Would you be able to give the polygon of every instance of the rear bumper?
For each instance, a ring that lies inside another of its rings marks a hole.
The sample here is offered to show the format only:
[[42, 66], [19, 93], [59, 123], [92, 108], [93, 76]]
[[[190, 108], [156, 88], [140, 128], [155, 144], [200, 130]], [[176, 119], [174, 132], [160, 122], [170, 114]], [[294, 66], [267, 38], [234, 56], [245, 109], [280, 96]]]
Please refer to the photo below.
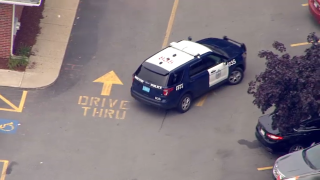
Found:
[[286, 151], [286, 147], [285, 149], [283, 142], [269, 142], [263, 137], [262, 136], [259, 132], [258, 125], [256, 128], [255, 135], [257, 139], [263, 147], [264, 148], [269, 152], [274, 154], [284, 152]]
[[149, 105], [163, 109], [170, 109], [175, 108], [175, 104], [170, 102], [171, 101], [164, 100], [160, 101], [153, 99], [150, 98], [142, 95], [139, 93], [131, 89], [131, 96], [138, 101], [143, 103]]
[[263, 147], [265, 149], [269, 152], [272, 153], [276, 152], [271, 148], [269, 146], [264, 140], [258, 132], [256, 130], [255, 135], [257, 139]]
[[320, 23], [320, 11], [317, 9], [315, 7], [313, 2], [315, 1], [313, 0], [308, 0], [308, 4], [310, 12], [311, 13], [318, 23]]

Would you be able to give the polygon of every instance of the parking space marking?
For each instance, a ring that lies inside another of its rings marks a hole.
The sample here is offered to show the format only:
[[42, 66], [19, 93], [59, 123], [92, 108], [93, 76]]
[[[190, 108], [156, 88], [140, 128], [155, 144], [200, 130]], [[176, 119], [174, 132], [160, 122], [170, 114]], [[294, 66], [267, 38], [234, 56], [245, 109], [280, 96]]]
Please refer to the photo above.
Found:
[[268, 166], [270, 167], [265, 167], [257, 168], [258, 171], [268, 170], [273, 169], [273, 166]]
[[27, 91], [23, 91], [20, 101], [19, 106], [14, 105], [14, 104], [2, 95], [0, 93], [0, 100], [1, 100], [11, 107], [13, 109], [3, 108], [0, 107], [0, 111], [18, 112], [20, 112], [20, 114], [23, 110], [25, 102], [27, 95]]
[[167, 46], [168, 42], [172, 29], [175, 17], [175, 16], [179, 2], [179, 0], [174, 0], [174, 2], [172, 10], [168, 24], [164, 40], [162, 46], [162, 48], [165, 48]]
[[110, 119], [117, 119], [122, 120], [126, 118], [126, 113], [128, 109], [129, 111], [129, 101], [116, 99], [101, 97], [80, 96], [79, 97], [78, 101], [78, 105], [80, 105], [83, 110], [83, 116], [86, 117], [90, 117]]
[[200, 101], [196, 101], [198, 102], [194, 105], [199, 107], [203, 106], [203, 105], [208, 97], [209, 96], [212, 94], [214, 95], [216, 93], [212, 92], [210, 92], [202, 96], [199, 100]]
[[300, 43], [292, 44], [289, 46], [294, 47], [301, 46], [311, 44], [307, 42], [303, 42], [305, 43]]
[[105, 96], [110, 96], [112, 87], [113, 84], [123, 85], [122, 81], [119, 78], [115, 73], [114, 71], [111, 71], [93, 81], [94, 82], [102, 83], [103, 85], [100, 95], [102, 96], [79, 96], [78, 103], [81, 107], [83, 111], [83, 116], [88, 117], [102, 118], [109, 119], [119, 119], [121, 120], [126, 118], [126, 113], [129, 108], [129, 101], [116, 99], [117, 98], [107, 97]]
[[112, 85], [116, 84], [119, 85], [123, 85], [123, 84], [119, 78], [115, 73], [114, 71], [111, 71], [93, 81], [94, 82], [102, 83], [103, 85], [101, 93], [101, 95], [105, 96], [109, 96], [111, 92], [112, 86]]
[[9, 161], [7, 160], [0, 160], [1, 163], [3, 163], [2, 174], [1, 172], [0, 180], [5, 180], [7, 168], [8, 168]]
[[20, 124], [18, 120], [12, 120], [4, 119], [0, 119], [0, 133], [11, 134], [12, 134], [16, 133], [17, 129]]
[[308, 6], [308, 3], [304, 4], [301, 5], [303, 6]]
[[206, 94], [202, 97], [201, 98], [196, 104], [195, 106], [199, 106], [197, 107], [203, 106], [204, 103], [208, 95], [208, 93]]

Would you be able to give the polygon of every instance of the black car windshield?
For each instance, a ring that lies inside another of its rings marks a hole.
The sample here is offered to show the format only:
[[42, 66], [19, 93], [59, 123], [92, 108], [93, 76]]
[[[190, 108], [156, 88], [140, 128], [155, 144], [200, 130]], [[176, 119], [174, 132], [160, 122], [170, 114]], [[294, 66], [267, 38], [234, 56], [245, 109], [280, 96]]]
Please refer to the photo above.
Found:
[[313, 169], [320, 169], [320, 145], [315, 145], [317, 146], [312, 147], [309, 149], [303, 151], [303, 156], [307, 164]]
[[137, 71], [136, 75], [140, 78], [147, 82], [152, 83], [156, 85], [163, 86], [167, 86], [168, 79], [169, 75], [161, 75], [151, 71], [143, 66], [141, 66], [141, 68]]

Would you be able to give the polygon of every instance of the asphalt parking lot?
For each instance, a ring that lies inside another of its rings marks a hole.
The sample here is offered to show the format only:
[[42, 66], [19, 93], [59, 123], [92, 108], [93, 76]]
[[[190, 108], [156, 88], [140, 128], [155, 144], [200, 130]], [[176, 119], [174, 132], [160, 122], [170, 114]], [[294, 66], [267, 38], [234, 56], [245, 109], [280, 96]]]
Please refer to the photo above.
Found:
[[[264, 61], [256, 57], [259, 50], [271, 50], [273, 41], [277, 40], [284, 43], [292, 54], [299, 54], [307, 47], [306, 38], [310, 32], [319, 32], [319, 27], [311, 17], [305, 0], [251, 1], [198, 0], [197, 2], [188, 0], [178, 1], [127, 0], [115, 1], [89, 0], [80, 4], [79, 10], [73, 31], [59, 79], [52, 86], [37, 90], [22, 90], [0, 87], [0, 123], [4, 124], [13, 120], [15, 131], [8, 134], [9, 130], [1, 133], [0, 164], [9, 171], [3, 170], [1, 180], [36, 179], [59, 180], [72, 179], [85, 180], [90, 179], [125, 180], [193, 180], [224, 179], [233, 180], [256, 179], [267, 180], [273, 177], [268, 167], [272, 166], [276, 157], [269, 154], [260, 147], [254, 136], [254, 129], [261, 112], [251, 103], [253, 98], [246, 94], [249, 81], [264, 69]], [[223, 86], [198, 99], [190, 111], [184, 114], [180, 114], [174, 111], [167, 112], [140, 104], [132, 99], [129, 93], [132, 74], [143, 60], [161, 49], [165, 43], [186, 38], [191, 35], [196, 40], [207, 37], [221, 37], [225, 35], [240, 42], [244, 42], [248, 48], [247, 69], [243, 82], [236, 86]], [[102, 88], [105, 74], [114, 83], [110, 91]], [[70, 70], [70, 64], [78, 68]]]

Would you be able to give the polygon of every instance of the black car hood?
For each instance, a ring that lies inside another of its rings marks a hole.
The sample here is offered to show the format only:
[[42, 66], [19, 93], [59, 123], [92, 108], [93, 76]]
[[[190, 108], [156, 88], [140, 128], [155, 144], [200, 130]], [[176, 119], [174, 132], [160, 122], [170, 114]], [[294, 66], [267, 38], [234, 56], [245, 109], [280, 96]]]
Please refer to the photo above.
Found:
[[268, 114], [269, 115], [265, 115], [260, 117], [259, 118], [258, 120], [260, 124], [263, 128], [263, 129], [269, 133], [276, 135], [280, 135], [279, 129], [278, 128], [274, 129], [272, 129], [272, 124], [273, 120], [272, 119], [272, 115]]
[[276, 163], [278, 164], [278, 169], [284, 176], [288, 178], [296, 176], [298, 176], [315, 171], [309, 167], [304, 160], [302, 154], [302, 150], [300, 150], [286, 155], [279, 158]]
[[230, 58], [234, 58], [239, 55], [243, 53], [243, 50], [238, 46], [226, 40], [221, 39], [217, 38], [208, 38], [204, 39], [197, 41], [197, 43], [210, 45], [220, 49], [227, 53]]

